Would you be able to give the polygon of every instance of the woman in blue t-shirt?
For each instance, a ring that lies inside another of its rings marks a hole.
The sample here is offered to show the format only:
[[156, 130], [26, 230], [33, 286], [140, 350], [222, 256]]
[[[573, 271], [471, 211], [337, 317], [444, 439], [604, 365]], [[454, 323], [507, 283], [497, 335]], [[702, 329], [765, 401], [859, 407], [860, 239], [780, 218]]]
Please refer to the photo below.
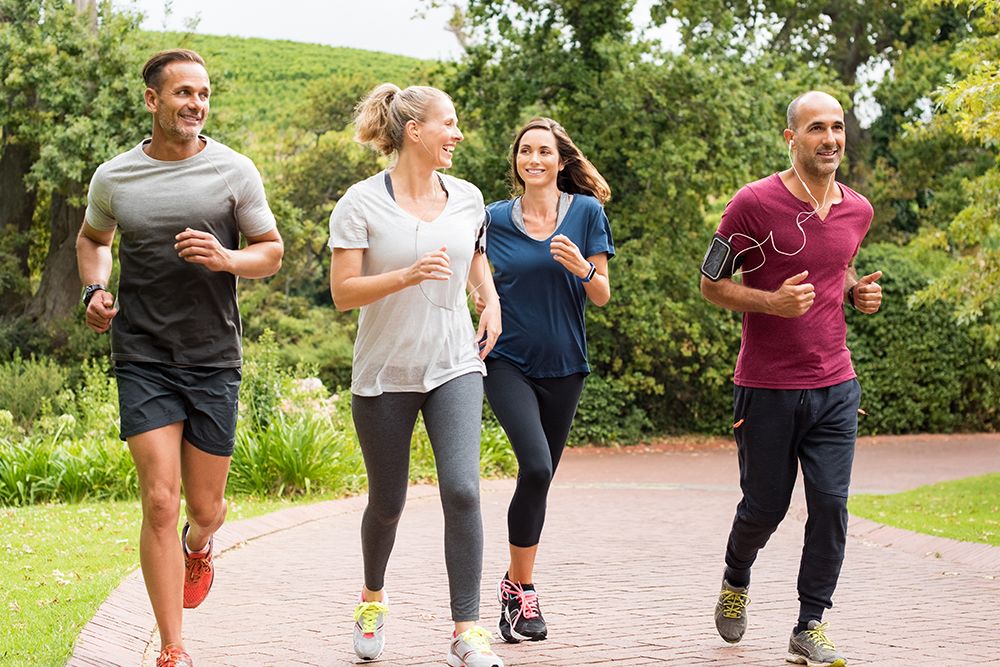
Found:
[[611, 299], [607, 263], [614, 254], [612, 235], [602, 204], [610, 198], [610, 187], [558, 123], [548, 118], [534, 118], [519, 131], [511, 152], [512, 180], [520, 196], [490, 204], [486, 247], [503, 313], [503, 331], [486, 361], [485, 391], [492, 408], [511, 442], [519, 463], [517, 486], [507, 514], [511, 565], [497, 587], [502, 610], [498, 631], [507, 642], [545, 639], [547, 632], [533, 584], [533, 570], [545, 513], [547, 493], [569, 433], [589, 367], [587, 355], [584, 312], [588, 300], [601, 307]]

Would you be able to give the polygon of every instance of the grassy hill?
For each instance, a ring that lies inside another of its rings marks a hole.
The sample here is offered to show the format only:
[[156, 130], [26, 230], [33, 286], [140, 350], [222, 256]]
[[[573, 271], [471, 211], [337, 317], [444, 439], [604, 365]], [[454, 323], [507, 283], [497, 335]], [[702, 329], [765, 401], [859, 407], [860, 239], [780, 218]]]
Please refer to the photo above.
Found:
[[293, 125], [297, 114], [301, 113], [302, 98], [309, 88], [336, 74], [344, 75], [361, 74], [402, 86], [426, 82], [438, 63], [393, 54], [288, 41], [169, 32], [146, 32], [150, 51], [179, 47], [195, 49], [206, 59], [213, 85], [212, 116], [207, 132], [253, 154], [273, 148], [282, 133]]

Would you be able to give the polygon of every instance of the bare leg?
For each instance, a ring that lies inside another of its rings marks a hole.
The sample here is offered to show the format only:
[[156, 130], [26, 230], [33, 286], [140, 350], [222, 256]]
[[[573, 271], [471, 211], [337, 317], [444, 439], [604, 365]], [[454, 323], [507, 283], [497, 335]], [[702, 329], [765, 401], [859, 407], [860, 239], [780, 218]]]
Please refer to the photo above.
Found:
[[519, 547], [509, 544], [510, 558], [510, 563], [508, 571], [508, 578], [515, 583], [528, 584], [533, 583], [533, 570], [536, 558], [538, 548], [537, 544], [530, 547]]
[[214, 455], [198, 449], [185, 439], [182, 447], [181, 468], [186, 504], [186, 516], [190, 526], [187, 535], [187, 546], [190, 551], [199, 551], [205, 547], [214, 533], [220, 528], [224, 521], [227, 509], [224, 493], [231, 461], [230, 457]]
[[180, 510], [181, 447], [183, 422], [179, 422], [130, 437], [127, 441], [137, 470], [142, 504], [143, 517], [140, 535], [140, 560], [144, 580], [159, 630], [162, 646], [170, 644], [182, 646], [182, 618], [184, 563], [177, 530]]

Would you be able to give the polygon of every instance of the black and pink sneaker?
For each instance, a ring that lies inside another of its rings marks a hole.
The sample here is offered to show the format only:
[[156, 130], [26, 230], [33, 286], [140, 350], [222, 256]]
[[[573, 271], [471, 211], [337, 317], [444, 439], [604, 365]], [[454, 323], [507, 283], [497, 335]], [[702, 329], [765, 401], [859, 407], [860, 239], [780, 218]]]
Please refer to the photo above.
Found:
[[498, 625], [498, 633], [507, 643], [517, 643], [523, 641], [538, 641], [546, 639], [547, 628], [539, 606], [538, 596], [532, 584], [522, 584], [511, 581], [506, 575], [498, 582], [497, 589], [498, 599], [501, 605], [501, 615]]

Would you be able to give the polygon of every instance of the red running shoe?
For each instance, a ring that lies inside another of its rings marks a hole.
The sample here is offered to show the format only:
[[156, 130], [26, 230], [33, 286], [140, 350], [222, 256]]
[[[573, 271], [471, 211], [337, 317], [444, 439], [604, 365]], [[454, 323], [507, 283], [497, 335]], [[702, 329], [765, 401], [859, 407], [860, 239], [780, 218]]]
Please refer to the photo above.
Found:
[[210, 539], [208, 547], [205, 553], [193, 553], [188, 550], [185, 539], [189, 529], [189, 524], [185, 524], [182, 534], [182, 542], [185, 559], [185, 575], [183, 591], [183, 608], [190, 609], [198, 607], [208, 595], [214, 581], [214, 567], [212, 557], [212, 549], [214, 537]]
[[193, 663], [191, 658], [188, 653], [178, 646], [172, 644], [163, 647], [156, 661], [156, 667], [193, 667]]

